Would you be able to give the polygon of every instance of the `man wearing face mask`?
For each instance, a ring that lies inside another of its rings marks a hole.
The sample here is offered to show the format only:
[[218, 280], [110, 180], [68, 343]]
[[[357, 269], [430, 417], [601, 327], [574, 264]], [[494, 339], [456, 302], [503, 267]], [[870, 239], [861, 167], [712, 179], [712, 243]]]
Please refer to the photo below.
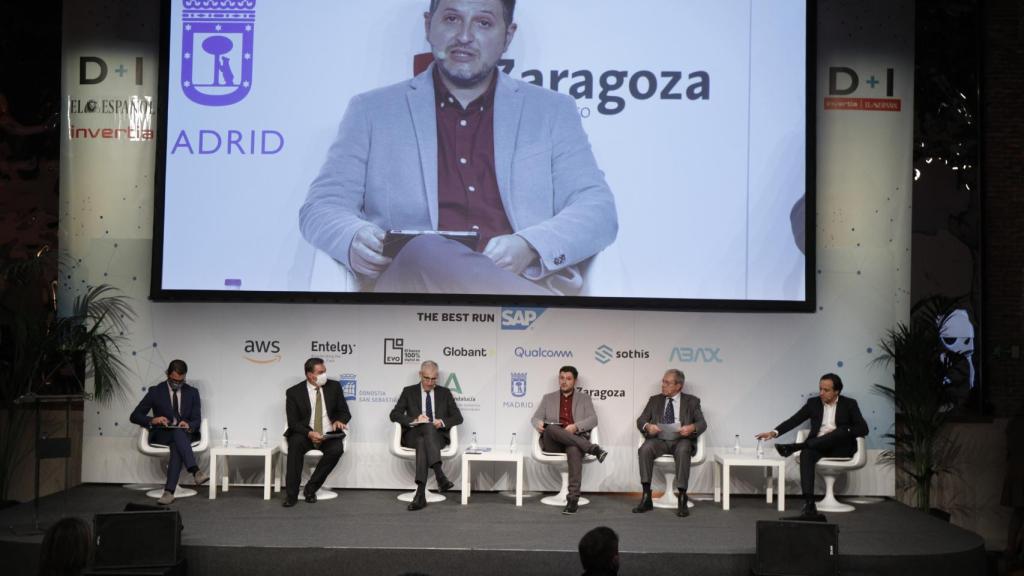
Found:
[[[357, 275], [363, 288], [383, 292], [575, 295], [584, 283], [580, 265], [612, 243], [618, 233], [615, 200], [596, 162], [572, 97], [511, 78], [498, 70], [497, 63], [511, 43], [518, 26], [512, 21], [516, 0], [431, 0], [423, 22], [435, 63], [411, 80], [355, 96], [350, 102], [334, 142], [298, 216], [303, 237]], [[392, 230], [476, 232], [470, 246], [435, 234], [419, 234], [392, 255], [385, 249], [386, 231]]]
[[198, 439], [201, 422], [201, 404], [198, 390], [186, 383], [187, 365], [183, 360], [175, 359], [170, 363], [166, 372], [167, 380], [151, 387], [130, 416], [130, 421], [135, 424], [150, 428], [149, 443], [159, 445], [165, 445], [169, 448], [170, 454], [165, 490], [158, 502], [164, 505], [172, 504], [182, 466], [193, 475], [195, 485], [201, 485], [209, 479], [208, 474], [200, 470], [196, 462], [191, 443]]
[[307, 360], [304, 365], [306, 379], [286, 390], [286, 411], [288, 426], [285, 435], [288, 445], [285, 508], [294, 506], [298, 499], [303, 460], [306, 453], [315, 449], [324, 452], [302, 492], [307, 503], [316, 503], [316, 494], [341, 458], [344, 449], [343, 434], [324, 435], [330, 432], [342, 432], [347, 430], [351, 415], [339, 382], [327, 379], [324, 359], [314, 357]]

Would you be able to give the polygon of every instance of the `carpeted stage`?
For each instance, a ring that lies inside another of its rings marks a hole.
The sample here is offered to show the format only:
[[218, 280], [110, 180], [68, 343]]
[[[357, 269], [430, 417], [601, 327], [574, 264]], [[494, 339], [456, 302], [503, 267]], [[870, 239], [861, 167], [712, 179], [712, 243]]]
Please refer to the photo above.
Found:
[[[464, 574], [509, 575], [573, 575], [581, 572], [576, 550], [579, 538], [593, 526], [610, 525], [621, 537], [622, 574], [650, 576], [664, 574], [749, 575], [754, 561], [756, 520], [776, 520], [781, 514], [761, 497], [734, 497], [729, 513], [711, 501], [698, 501], [689, 518], [677, 518], [673, 511], [657, 509], [645, 514], [631, 514], [636, 495], [587, 495], [592, 501], [575, 516], [562, 516], [559, 508], [543, 505], [534, 497], [517, 509], [512, 499], [493, 493], [474, 493], [468, 506], [460, 506], [457, 492], [419, 512], [407, 512], [394, 491], [340, 490], [341, 498], [284, 509], [278, 493], [269, 501], [262, 500], [262, 489], [238, 487], [210, 502], [204, 489], [200, 496], [176, 500], [172, 507], [180, 511], [184, 525], [183, 552], [190, 575], [348, 574], [393, 576], [409, 570], [438, 575]], [[862, 505], [853, 513], [828, 515], [839, 526], [840, 571], [845, 575], [984, 574], [984, 546], [981, 537], [891, 501]], [[44, 498], [39, 505], [42, 523], [53, 522], [63, 514], [91, 519], [94, 514], [121, 511], [128, 502], [155, 503], [138, 493], [113, 485], [86, 485], [72, 489], [65, 512], [60, 494]], [[11, 528], [33, 524], [31, 503], [0, 511], [0, 552], [5, 574], [34, 574], [41, 536], [16, 536]], [[785, 515], [797, 513], [799, 503], [790, 497]]]

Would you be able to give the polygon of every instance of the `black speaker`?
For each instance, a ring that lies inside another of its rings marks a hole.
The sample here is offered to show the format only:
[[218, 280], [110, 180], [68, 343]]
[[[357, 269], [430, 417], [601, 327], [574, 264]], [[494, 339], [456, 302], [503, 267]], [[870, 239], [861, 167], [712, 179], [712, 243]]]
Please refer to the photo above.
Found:
[[838, 572], [839, 549], [838, 542], [838, 527], [834, 524], [792, 521], [758, 521], [756, 527], [756, 564], [754, 573], [759, 576], [836, 576]]
[[164, 510], [162, 511], [138, 511], [104, 514], [97, 514], [94, 518], [94, 529], [95, 545], [93, 568], [159, 567], [177, 565], [180, 560], [181, 519], [177, 510]]

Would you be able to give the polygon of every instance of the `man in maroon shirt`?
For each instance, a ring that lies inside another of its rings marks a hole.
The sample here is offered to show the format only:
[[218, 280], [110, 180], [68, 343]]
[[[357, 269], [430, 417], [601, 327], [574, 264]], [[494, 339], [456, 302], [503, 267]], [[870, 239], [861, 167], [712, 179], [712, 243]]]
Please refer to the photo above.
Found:
[[[435, 60], [428, 70], [408, 81], [357, 96], [350, 102], [336, 139], [300, 213], [300, 226], [306, 239], [354, 272], [364, 285], [380, 292], [543, 294], [578, 294], [583, 282], [579, 265], [613, 242], [618, 231], [614, 199], [596, 163], [572, 98], [500, 74], [496, 64], [515, 36], [514, 0], [432, 0], [425, 16], [425, 32]], [[471, 247], [435, 234], [421, 234], [404, 245], [392, 259], [384, 255], [387, 230], [477, 232], [478, 240]]]
[[541, 433], [540, 440], [543, 452], [564, 452], [567, 456], [569, 476], [567, 502], [562, 514], [573, 514], [577, 512], [580, 494], [583, 454], [593, 454], [602, 464], [608, 454], [598, 445], [590, 442], [590, 431], [598, 425], [598, 420], [591, 398], [588, 394], [576, 391], [578, 372], [574, 366], [563, 366], [559, 371], [559, 390], [545, 395], [533, 416], [532, 423]]

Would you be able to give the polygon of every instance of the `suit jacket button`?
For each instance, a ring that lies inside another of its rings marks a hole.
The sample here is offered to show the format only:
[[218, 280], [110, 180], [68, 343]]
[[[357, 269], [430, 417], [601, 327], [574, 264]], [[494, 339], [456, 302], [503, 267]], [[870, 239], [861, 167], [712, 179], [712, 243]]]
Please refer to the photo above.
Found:
[[553, 261], [555, 265], [562, 265], [565, 261], [565, 256], [566, 255], [562, 254], [557, 257]]

